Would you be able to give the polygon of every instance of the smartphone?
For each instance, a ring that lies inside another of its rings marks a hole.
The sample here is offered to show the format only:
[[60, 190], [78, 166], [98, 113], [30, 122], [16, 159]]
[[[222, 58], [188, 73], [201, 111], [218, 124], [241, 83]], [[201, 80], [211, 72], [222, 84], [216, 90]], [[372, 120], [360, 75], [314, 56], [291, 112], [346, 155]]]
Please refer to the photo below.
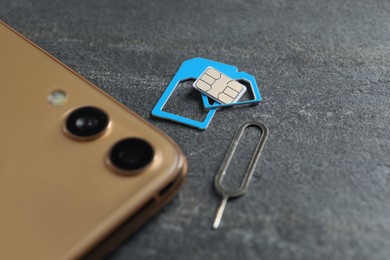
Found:
[[172, 199], [185, 179], [187, 168], [185, 156], [170, 138], [33, 43], [0, 20], [0, 209], [0, 259], [96, 259], [101, 258], [137, 229], [168, 202]]

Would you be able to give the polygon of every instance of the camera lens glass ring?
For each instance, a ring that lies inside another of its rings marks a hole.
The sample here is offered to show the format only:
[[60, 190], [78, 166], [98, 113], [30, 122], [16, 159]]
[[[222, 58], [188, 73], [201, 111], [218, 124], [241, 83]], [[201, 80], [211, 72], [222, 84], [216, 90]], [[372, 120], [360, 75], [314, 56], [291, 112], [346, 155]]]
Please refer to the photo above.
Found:
[[134, 173], [134, 171], [139, 170], [145, 167], [150, 164], [154, 157], [155, 153], [153, 147], [146, 141], [140, 138], [127, 138], [121, 140], [114, 145], [109, 154], [109, 160], [112, 166], [116, 168], [122, 173], [128, 174], [130, 175]]
[[75, 110], [70, 113], [66, 120], [65, 125], [66, 130], [73, 136], [83, 139], [90, 139], [101, 135], [106, 129], [109, 123], [109, 118], [107, 114], [102, 110], [96, 107], [90, 106], [84, 106], [86, 107], [81, 107]]

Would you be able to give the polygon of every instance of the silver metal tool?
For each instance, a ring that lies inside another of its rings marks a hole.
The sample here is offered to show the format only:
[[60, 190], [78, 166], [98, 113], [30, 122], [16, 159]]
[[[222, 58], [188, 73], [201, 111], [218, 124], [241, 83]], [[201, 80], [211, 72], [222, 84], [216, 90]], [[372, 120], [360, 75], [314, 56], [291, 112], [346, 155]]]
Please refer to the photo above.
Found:
[[[233, 198], [241, 196], [247, 191], [257, 163], [268, 135], [268, 131], [267, 127], [263, 124], [258, 122], [247, 122], [240, 126], [233, 139], [227, 151], [220, 167], [215, 177], [214, 185], [218, 193], [222, 195], [222, 200], [220, 205], [217, 210], [212, 228], [216, 229], [218, 228], [227, 202], [229, 198]], [[237, 190], [233, 191], [228, 191], [223, 188], [221, 184], [224, 177], [226, 173], [232, 158], [240, 140], [245, 130], [248, 126], [254, 126], [259, 128], [262, 132], [261, 136], [254, 152], [250, 161], [246, 172], [241, 182], [240, 186]]]

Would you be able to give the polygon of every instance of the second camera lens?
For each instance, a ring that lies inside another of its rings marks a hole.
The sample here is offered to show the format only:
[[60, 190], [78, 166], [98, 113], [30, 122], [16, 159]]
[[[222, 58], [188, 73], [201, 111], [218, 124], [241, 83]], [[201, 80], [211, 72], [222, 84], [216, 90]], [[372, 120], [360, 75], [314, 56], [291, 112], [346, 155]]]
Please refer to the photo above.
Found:
[[90, 106], [85, 106], [87, 107], [82, 107], [75, 110], [70, 114], [66, 120], [65, 125], [66, 130], [72, 135], [79, 138], [89, 139], [97, 136], [104, 132], [107, 127], [109, 122], [109, 118], [107, 114], [102, 110], [98, 108]]
[[154, 149], [149, 143], [142, 139], [138, 138], [128, 138], [120, 141], [114, 145], [109, 155], [109, 159], [112, 165], [123, 173], [131, 175], [134, 171], [141, 169], [150, 164], [154, 157]]

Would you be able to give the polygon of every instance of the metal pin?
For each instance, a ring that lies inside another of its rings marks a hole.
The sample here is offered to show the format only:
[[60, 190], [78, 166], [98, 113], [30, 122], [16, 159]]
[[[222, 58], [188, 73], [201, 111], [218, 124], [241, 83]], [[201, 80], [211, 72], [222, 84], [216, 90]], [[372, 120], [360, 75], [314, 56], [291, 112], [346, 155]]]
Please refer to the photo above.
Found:
[[213, 228], [216, 229], [218, 228], [222, 218], [222, 216], [224, 212], [225, 207], [229, 197], [228, 196], [224, 196], [219, 207], [218, 207], [215, 218], [213, 225]]
[[[263, 124], [258, 122], [247, 122], [240, 126], [233, 139], [227, 151], [219, 169], [215, 177], [214, 185], [218, 193], [222, 195], [223, 198], [220, 205], [217, 210], [213, 225], [213, 229], [217, 229], [219, 227], [225, 207], [229, 198], [233, 198], [241, 196], [247, 191], [257, 163], [262, 151], [263, 147], [268, 135], [268, 131], [267, 127]], [[237, 190], [233, 191], [228, 191], [223, 188], [221, 184], [224, 177], [226, 173], [232, 158], [240, 140], [245, 130], [248, 126], [255, 126], [262, 130], [262, 134], [250, 161], [246, 172], [241, 182], [240, 186]]]

